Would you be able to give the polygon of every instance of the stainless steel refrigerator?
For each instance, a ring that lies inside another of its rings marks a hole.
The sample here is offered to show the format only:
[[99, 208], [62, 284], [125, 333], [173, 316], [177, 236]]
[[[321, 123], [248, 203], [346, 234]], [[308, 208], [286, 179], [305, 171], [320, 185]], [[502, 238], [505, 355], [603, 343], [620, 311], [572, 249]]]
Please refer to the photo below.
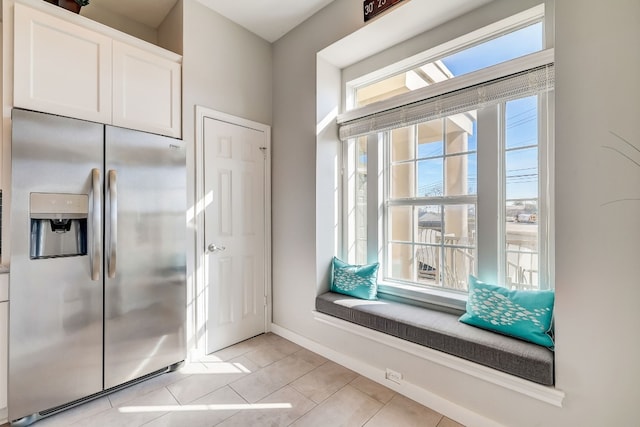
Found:
[[42, 113], [14, 109], [12, 115], [11, 247], [8, 419], [28, 423], [66, 407], [176, 366], [186, 356], [185, 319], [186, 283], [186, 185], [185, 154], [182, 141], [162, 136]]

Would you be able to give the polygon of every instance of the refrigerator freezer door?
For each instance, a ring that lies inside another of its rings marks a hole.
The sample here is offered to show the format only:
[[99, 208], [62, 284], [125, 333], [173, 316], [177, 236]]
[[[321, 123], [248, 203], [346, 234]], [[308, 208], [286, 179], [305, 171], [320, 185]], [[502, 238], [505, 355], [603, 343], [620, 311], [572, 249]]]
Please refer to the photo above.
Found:
[[[9, 417], [13, 420], [75, 400], [102, 390], [102, 339], [103, 289], [101, 284], [102, 264], [99, 256], [94, 266], [98, 271], [99, 281], [91, 281], [95, 236], [100, 234], [102, 225], [93, 220], [100, 220], [101, 212], [93, 213], [93, 206], [100, 206], [103, 185], [98, 182], [96, 195], [92, 183], [92, 169], [103, 176], [103, 125], [22, 110], [13, 110], [11, 227], [10, 333], [9, 356]], [[34, 245], [43, 246], [45, 238], [55, 238], [62, 242], [73, 242], [74, 251], [52, 249], [32, 259], [29, 252]], [[56, 205], [49, 209], [30, 205], [31, 193], [56, 194], [46, 203]], [[82, 205], [83, 212], [78, 213], [78, 204]]]
[[105, 263], [108, 273], [105, 283], [105, 388], [109, 388], [150, 373], [184, 359], [186, 355], [185, 320], [186, 280], [186, 183], [185, 154], [182, 141], [161, 136], [108, 126], [106, 130], [106, 155], [105, 170], [107, 181], [105, 211]]

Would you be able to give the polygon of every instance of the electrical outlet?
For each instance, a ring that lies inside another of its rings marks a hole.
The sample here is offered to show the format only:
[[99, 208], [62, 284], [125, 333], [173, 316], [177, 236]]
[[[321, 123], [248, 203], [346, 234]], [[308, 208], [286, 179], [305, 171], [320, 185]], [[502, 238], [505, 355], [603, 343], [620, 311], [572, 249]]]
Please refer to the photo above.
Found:
[[401, 373], [392, 370], [388, 368], [387, 368], [385, 373], [385, 377], [386, 379], [395, 383], [400, 384], [401, 381], [403, 377]]

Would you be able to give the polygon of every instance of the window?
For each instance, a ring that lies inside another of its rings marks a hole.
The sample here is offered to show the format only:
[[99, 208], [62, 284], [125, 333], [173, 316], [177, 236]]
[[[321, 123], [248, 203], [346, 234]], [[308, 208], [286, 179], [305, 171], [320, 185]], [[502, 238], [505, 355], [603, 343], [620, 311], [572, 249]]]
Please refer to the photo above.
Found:
[[540, 287], [538, 262], [539, 216], [538, 202], [539, 198], [539, 144], [538, 129], [540, 125], [538, 118], [538, 96], [532, 96], [508, 102], [504, 105], [505, 143], [503, 156], [504, 162], [505, 208], [504, 216], [505, 224], [504, 246], [505, 256], [504, 283], [510, 287], [530, 289]]
[[354, 88], [355, 92], [354, 104], [348, 107], [360, 107], [440, 82], [517, 58], [542, 50], [542, 22], [536, 22], [522, 28], [463, 49], [437, 60], [428, 62], [407, 70], [371, 83], [364, 84]]
[[386, 134], [387, 158], [385, 175], [387, 190], [384, 204], [387, 231], [385, 279], [431, 285], [452, 289], [466, 289], [467, 275], [475, 273], [476, 160], [475, 139], [476, 111], [470, 111], [390, 131]]
[[441, 58], [354, 88], [356, 108], [339, 117], [340, 133], [344, 141], [345, 177], [344, 255], [353, 263], [380, 261], [381, 291], [456, 306], [465, 299], [470, 274], [516, 289], [539, 289], [552, 287], [549, 232], [551, 220], [548, 189], [549, 175], [551, 170], [548, 119], [552, 105], [553, 75], [553, 51], [542, 51], [542, 23], [538, 21], [445, 55]]

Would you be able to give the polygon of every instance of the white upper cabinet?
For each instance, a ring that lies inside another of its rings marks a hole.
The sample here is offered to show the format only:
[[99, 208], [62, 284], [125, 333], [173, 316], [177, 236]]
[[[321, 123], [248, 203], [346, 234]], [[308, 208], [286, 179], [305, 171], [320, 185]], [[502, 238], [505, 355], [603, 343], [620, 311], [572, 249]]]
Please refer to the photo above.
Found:
[[137, 129], [144, 127], [147, 131], [176, 137], [180, 137], [181, 103], [181, 66], [176, 62], [154, 55], [136, 47], [114, 41], [113, 46], [113, 125]]
[[14, 106], [181, 138], [181, 56], [171, 52], [43, 2], [22, 1], [14, 4]]
[[105, 123], [111, 122], [111, 39], [105, 36], [18, 3], [15, 3], [14, 20], [14, 106]]

